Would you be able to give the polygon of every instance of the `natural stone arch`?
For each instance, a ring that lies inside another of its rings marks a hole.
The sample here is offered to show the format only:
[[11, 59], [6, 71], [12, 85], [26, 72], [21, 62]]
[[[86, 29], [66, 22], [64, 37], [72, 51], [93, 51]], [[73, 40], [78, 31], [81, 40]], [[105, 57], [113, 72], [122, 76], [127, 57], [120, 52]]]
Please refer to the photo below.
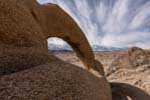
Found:
[[[110, 92], [109, 85], [104, 76], [96, 78], [90, 73], [84, 70], [69, 65], [72, 69], [71, 70], [67, 67], [68, 65], [62, 65], [62, 70], [56, 70], [59, 68], [55, 67], [56, 61], [54, 65], [50, 67], [50, 64], [46, 64], [51, 58], [49, 55], [47, 47], [47, 43], [46, 39], [50, 37], [54, 37], [55, 36], [63, 39], [68, 42], [72, 46], [87, 68], [92, 68], [98, 70], [103, 75], [103, 71], [101, 68], [101, 64], [94, 59], [94, 56], [88, 42], [85, 37], [83, 33], [75, 22], [62, 10], [56, 5], [51, 4], [45, 5], [40, 5], [34, 0], [0, 0], [0, 75], [8, 74], [9, 73], [18, 71], [20, 72], [13, 74], [4, 76], [0, 76], [0, 86], [2, 89], [1, 95], [11, 98], [12, 97], [19, 98], [21, 97], [13, 94], [21, 93], [23, 96], [23, 98], [28, 98], [36, 96], [39, 91], [44, 89], [42, 87], [50, 89], [47, 91], [42, 92], [43, 94], [47, 93], [47, 95], [57, 97], [50, 93], [51, 88], [55, 88], [53, 86], [60, 86], [64, 85], [64, 87], [68, 86], [67, 91], [72, 89], [74, 87], [73, 91], [68, 93], [70, 98], [74, 95], [76, 99], [76, 95], [71, 92], [82, 90], [82, 94], [78, 94], [77, 96], [85, 98], [88, 98], [84, 100], [92, 100], [88, 97], [98, 98], [93, 100], [112, 100]], [[57, 75], [59, 76], [61, 75], [63, 76], [60, 80], [64, 82], [59, 83], [57, 79], [57, 82], [55, 77], [50, 78]], [[70, 79], [64, 76], [64, 72], [70, 74], [69, 70], [75, 73], [73, 75], [71, 72]], [[63, 33], [59, 31], [64, 29], [65, 25], [69, 26], [65, 30]], [[63, 88], [60, 88], [59, 90], [64, 94]], [[27, 68], [31, 68], [26, 71], [20, 71]], [[43, 85], [43, 83], [51, 82], [51, 84], [47, 84]], [[57, 68], [52, 72], [51, 68]], [[33, 66], [38, 66], [38, 68], [32, 68]], [[69, 28], [70, 31], [68, 32], [65, 31]], [[54, 81], [59, 85], [53, 84]], [[75, 37], [71, 36], [76, 33]], [[58, 16], [62, 16], [59, 20]], [[23, 87], [27, 85], [27, 89]], [[81, 85], [85, 85], [84, 89]], [[69, 80], [71, 85], [69, 85], [68, 80]], [[78, 88], [77, 85], [81, 87], [83, 88]], [[49, 8], [51, 8], [51, 14], [50, 12]], [[57, 27], [58, 25], [64, 27]], [[63, 22], [63, 26], [61, 23], [58, 22]], [[80, 45], [76, 46], [79, 42]], [[57, 21], [53, 19], [57, 18]], [[66, 69], [62, 71], [64, 67]], [[33, 84], [37, 87], [32, 86]], [[61, 79], [66, 79], [65, 81]], [[53, 31], [57, 31], [56, 33]], [[75, 82], [75, 84], [71, 83]], [[93, 95], [90, 93], [94, 93]], [[72, 35], [69, 34], [72, 33]]]
[[[100, 99], [111, 100], [110, 88], [108, 83], [104, 76], [96, 77], [92, 74], [87, 71], [82, 69], [66, 63], [59, 60], [53, 60], [48, 51], [47, 44], [47, 38], [52, 37], [56, 37], [61, 38], [69, 43], [73, 47], [88, 69], [94, 68], [99, 70], [100, 63], [95, 60], [91, 49], [88, 42], [85, 37], [83, 33], [78, 26], [69, 15], [66, 14], [62, 9], [55, 5], [48, 6], [38, 4], [35, 0], [0, 0], [0, 78], [0, 86], [4, 91], [0, 91], [1, 98], [4, 99], [6, 97], [21, 99], [32, 99], [36, 97], [39, 99], [49, 97], [53, 97], [55, 99], [60, 96], [63, 99], [64, 96], [70, 99], [78, 97], [82, 100], [91, 100], [91, 98], [95, 98], [98, 100]], [[28, 91], [26, 91], [26, 88], [21, 88], [27, 85]], [[40, 94], [44, 94], [41, 98]], [[58, 16], [61, 16], [60, 20]], [[3, 75], [5, 74], [11, 74], [9, 75]], [[18, 96], [19, 93], [22, 96]], [[81, 49], [86, 49], [86, 51]], [[57, 9], [59, 10], [57, 13]], [[64, 88], [66, 89], [64, 92]], [[68, 27], [64, 26], [67, 25]]]
[[[60, 38], [61, 39], [67, 42], [72, 48], [83, 63], [87, 68], [88, 69], [92, 68], [96, 70], [101, 74], [103, 75], [104, 74], [103, 69], [101, 63], [95, 60], [94, 55], [90, 46], [83, 32], [82, 31], [73, 19], [64, 11], [57, 5], [49, 3], [50, 4], [46, 4], [42, 5], [42, 8], [43, 12], [47, 12], [45, 14], [48, 20], [49, 17], [49, 23], [46, 24], [46, 27], [52, 26], [54, 28], [50, 30], [46, 30], [47, 35], [46, 33], [47, 38], [54, 37]], [[54, 26], [50, 24], [57, 19], [59, 21], [54, 23], [57, 23], [56, 26]], [[51, 14], [56, 15], [51, 17]], [[49, 29], [48, 27], [47, 29]]]
[[[19, 1], [15, 0], [16, 1], [9, 0], [7, 1], [11, 3], [8, 3], [4, 0], [0, 2], [1, 6], [2, 4], [1, 9], [0, 16], [2, 16], [0, 20], [0, 44], [1, 48], [0, 53], [0, 67], [1, 69], [0, 74], [2, 74], [14, 72], [24, 69], [29, 68], [43, 64], [49, 61], [50, 59], [47, 46], [47, 39], [51, 37], [57, 37], [62, 39], [65, 41], [73, 48], [77, 55], [81, 60], [84, 64], [87, 69], [92, 69], [90, 68], [97, 70], [100, 74], [104, 75], [103, 69], [101, 63], [96, 60], [95, 61], [94, 55], [90, 46], [83, 32], [82, 31], [73, 19], [64, 11], [58, 6], [54, 4], [46, 4], [42, 5], [38, 4], [35, 0], [26, 1], [28, 0]], [[8, 14], [4, 12], [9, 12]]]

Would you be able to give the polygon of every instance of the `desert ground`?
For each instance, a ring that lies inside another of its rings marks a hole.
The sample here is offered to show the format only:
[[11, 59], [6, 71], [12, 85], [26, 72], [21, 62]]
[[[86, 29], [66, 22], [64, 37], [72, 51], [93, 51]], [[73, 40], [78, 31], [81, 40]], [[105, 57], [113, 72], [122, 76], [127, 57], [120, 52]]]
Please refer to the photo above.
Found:
[[[132, 57], [128, 57], [128, 51], [107, 51], [101, 51], [99, 52], [94, 52], [95, 56], [96, 59], [100, 61], [103, 65], [105, 73], [105, 74], [107, 78], [110, 82], [116, 82], [125, 83], [136, 86], [137, 87], [143, 90], [149, 94], [150, 94], [150, 66], [148, 57], [144, 58], [144, 55], [140, 53], [134, 53], [138, 59], [139, 60], [135, 61], [136, 63], [139, 62], [141, 63], [138, 65], [134, 65], [132, 62], [135, 62], [131, 60], [131, 63], [129, 60]], [[83, 65], [74, 52], [68, 51], [53, 51], [53, 54], [60, 59], [68, 63], [74, 64], [80, 67], [84, 68]], [[146, 61], [145, 63], [145, 59], [148, 59], [147, 63]]]

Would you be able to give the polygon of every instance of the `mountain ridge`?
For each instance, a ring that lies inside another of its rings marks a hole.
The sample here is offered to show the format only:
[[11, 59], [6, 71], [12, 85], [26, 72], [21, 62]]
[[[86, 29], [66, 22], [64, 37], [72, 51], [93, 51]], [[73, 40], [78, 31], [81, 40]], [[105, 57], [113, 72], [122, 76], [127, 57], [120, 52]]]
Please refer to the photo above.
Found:
[[[128, 47], [111, 47], [99, 45], [91, 45], [93, 51], [123, 51], [128, 49]], [[66, 45], [62, 44], [64, 45], [50, 43], [48, 45], [48, 50], [59, 51], [72, 51], [72, 48], [68, 45], [64, 44]]]

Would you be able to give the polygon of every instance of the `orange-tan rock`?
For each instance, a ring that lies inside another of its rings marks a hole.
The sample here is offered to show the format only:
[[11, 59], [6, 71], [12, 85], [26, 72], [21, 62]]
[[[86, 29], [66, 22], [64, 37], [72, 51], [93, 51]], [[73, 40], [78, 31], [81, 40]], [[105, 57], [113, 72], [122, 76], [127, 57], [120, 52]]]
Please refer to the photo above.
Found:
[[[23, 1], [15, 0], [1, 0], [0, 3], [0, 47], [1, 45], [0, 52], [0, 74], [5, 74], [18, 71], [24, 69], [43, 64], [49, 61], [49, 57], [47, 45], [47, 39], [51, 37], [57, 37], [62, 39], [66, 41], [73, 48], [77, 55], [83, 62], [87, 69], [93, 68], [94, 69], [100, 72], [104, 72], [103, 71], [101, 64], [97, 62], [94, 58], [94, 56], [87, 40], [83, 32], [82, 31], [71, 17], [58, 6], [54, 4], [48, 4], [42, 5], [38, 4], [35, 0], [21, 0]], [[101, 73], [99, 74], [103, 74], [105, 73]]]

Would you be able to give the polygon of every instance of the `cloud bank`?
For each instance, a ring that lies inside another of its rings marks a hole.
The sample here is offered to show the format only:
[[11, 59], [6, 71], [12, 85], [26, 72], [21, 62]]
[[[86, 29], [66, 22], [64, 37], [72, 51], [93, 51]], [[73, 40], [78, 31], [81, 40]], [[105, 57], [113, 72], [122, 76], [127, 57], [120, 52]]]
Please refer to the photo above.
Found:
[[[83, 30], [91, 45], [102, 45], [107, 46], [122, 47], [133, 46], [137, 46], [145, 48], [150, 48], [150, 0], [37, 0], [41, 3], [45, 3], [49, 2], [54, 3], [59, 5], [67, 12], [71, 15], [81, 28]], [[65, 43], [58, 39], [50, 39], [49, 42], [52, 43], [61, 44], [65, 44]]]

